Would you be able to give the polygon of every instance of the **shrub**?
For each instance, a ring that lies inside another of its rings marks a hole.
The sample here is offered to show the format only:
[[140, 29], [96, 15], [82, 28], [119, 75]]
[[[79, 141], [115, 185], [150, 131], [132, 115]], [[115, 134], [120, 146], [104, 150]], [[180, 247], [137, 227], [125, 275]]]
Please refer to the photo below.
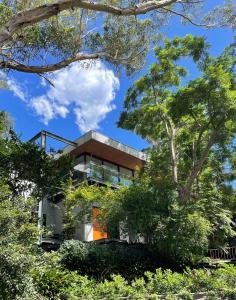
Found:
[[[60, 266], [55, 265], [52, 269], [52, 265], [49, 260], [47, 268], [45, 265], [37, 270], [36, 275], [33, 276], [36, 284], [43, 297], [47, 299], [77, 300], [82, 299], [90, 300], [127, 299], [137, 299], [141, 300], [148, 299], [160, 299], [191, 300], [195, 298], [194, 293], [199, 294], [204, 292], [208, 300], [217, 300], [224, 299], [230, 300], [236, 299], [235, 278], [236, 267], [232, 266], [227, 266], [209, 272], [205, 270], [188, 270], [183, 273], [178, 273], [167, 270], [156, 269], [156, 273], [146, 272], [145, 277], [137, 278], [129, 281], [120, 275], [110, 275], [111, 279], [98, 282], [94, 279], [81, 275], [74, 271], [62, 270]], [[199, 279], [202, 275], [202, 280]]]
[[17, 298], [27, 294], [33, 299], [35, 294], [36, 294], [35, 289], [30, 273], [31, 266], [34, 264], [35, 258], [28, 250], [27, 248], [20, 245], [11, 244], [11, 247], [1, 247], [0, 256], [0, 299], [8, 300], [17, 299]]
[[64, 269], [59, 265], [59, 261], [60, 257], [55, 251], [50, 253], [43, 253], [38, 259], [37, 264], [35, 264], [31, 271], [31, 275], [39, 293], [44, 296], [48, 299], [54, 299], [58, 295], [62, 293], [70, 285], [71, 281], [71, 274], [68, 270]]
[[59, 251], [62, 257], [61, 260], [62, 265], [70, 270], [79, 272], [85, 275], [91, 276], [99, 280], [109, 278], [113, 274], [119, 274], [127, 279], [131, 279], [143, 275], [146, 270], [155, 270], [158, 265], [158, 259], [145, 245], [137, 244], [132, 245], [112, 243], [110, 244], [84, 243], [72, 240], [70, 241], [66, 241], [61, 247]]

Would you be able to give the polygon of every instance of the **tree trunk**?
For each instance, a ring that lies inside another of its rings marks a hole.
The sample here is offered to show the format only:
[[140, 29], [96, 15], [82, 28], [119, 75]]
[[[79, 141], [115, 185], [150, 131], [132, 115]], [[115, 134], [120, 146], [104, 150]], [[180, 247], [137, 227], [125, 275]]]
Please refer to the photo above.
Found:
[[170, 138], [171, 157], [172, 164], [172, 168], [174, 183], [177, 184], [178, 184], [178, 174], [177, 163], [176, 146], [176, 127], [172, 128], [172, 132]]
[[215, 141], [215, 140], [217, 133], [217, 129], [213, 130], [212, 134], [209, 139], [205, 148], [202, 153], [202, 154], [198, 160], [197, 160], [192, 169], [187, 179], [185, 186], [179, 190], [179, 197], [181, 202], [184, 203], [188, 200], [191, 194], [192, 187], [195, 180], [196, 180], [200, 173], [201, 169], [203, 165], [206, 161], [209, 154], [209, 152]]

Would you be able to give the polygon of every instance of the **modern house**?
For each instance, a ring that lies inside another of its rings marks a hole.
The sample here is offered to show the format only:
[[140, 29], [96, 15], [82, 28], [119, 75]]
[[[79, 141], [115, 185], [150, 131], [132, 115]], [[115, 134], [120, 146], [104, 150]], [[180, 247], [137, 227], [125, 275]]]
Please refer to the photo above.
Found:
[[[63, 150], [61, 155], [68, 154], [73, 156], [75, 162], [74, 167], [73, 182], [75, 186], [86, 180], [89, 184], [108, 185], [112, 188], [118, 188], [122, 185], [129, 185], [132, 181], [136, 169], [140, 168], [144, 165], [147, 158], [145, 153], [137, 150], [94, 131], [90, 131], [85, 134], [74, 141], [70, 141], [46, 131], [42, 131], [30, 140], [33, 141], [41, 137], [41, 146], [45, 148], [46, 142], [46, 137], [48, 136], [68, 144]], [[44, 226], [53, 233], [50, 242], [58, 242], [63, 234], [63, 219], [62, 215], [63, 199], [62, 194], [57, 194], [53, 202], [48, 199], [44, 199], [39, 206], [39, 212], [40, 226]], [[91, 223], [82, 224], [76, 231], [74, 238], [83, 241], [91, 241], [108, 238], [108, 234], [101, 228], [96, 220], [97, 215], [101, 212], [95, 202], [91, 209]], [[46, 243], [50, 241], [44, 238], [41, 242]]]

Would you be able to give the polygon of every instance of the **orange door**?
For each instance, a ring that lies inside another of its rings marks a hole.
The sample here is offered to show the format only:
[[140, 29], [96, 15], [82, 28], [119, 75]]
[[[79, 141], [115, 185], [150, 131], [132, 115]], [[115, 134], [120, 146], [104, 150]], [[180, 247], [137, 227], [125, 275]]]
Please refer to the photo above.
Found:
[[93, 240], [97, 240], [107, 238], [108, 236], [107, 231], [106, 233], [107, 229], [105, 226], [101, 226], [98, 221], [97, 218], [101, 213], [101, 209], [97, 208], [98, 207], [93, 207], [92, 214], [93, 212]]

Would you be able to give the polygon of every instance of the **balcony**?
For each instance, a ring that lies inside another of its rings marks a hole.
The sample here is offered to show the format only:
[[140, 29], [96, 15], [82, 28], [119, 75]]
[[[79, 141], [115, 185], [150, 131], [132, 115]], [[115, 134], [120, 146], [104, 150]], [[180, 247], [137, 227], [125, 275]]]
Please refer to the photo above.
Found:
[[121, 185], [125, 186], [129, 186], [132, 182], [132, 177], [128, 177], [115, 170], [109, 168], [103, 165], [99, 165], [93, 162], [90, 162], [89, 165], [88, 171], [85, 173], [87, 173], [87, 177], [93, 180], [105, 183], [109, 183], [112, 185], [117, 186]]
[[[91, 161], [88, 164], [84, 165], [80, 165], [80, 167], [76, 167], [77, 170], [84, 173], [86, 176], [84, 177], [88, 180], [90, 180], [98, 182], [104, 184], [110, 183], [113, 187], [125, 186], [129, 186], [132, 182], [133, 177], [127, 175], [110, 168], [104, 165], [99, 165]], [[81, 179], [80, 182], [82, 181]]]

